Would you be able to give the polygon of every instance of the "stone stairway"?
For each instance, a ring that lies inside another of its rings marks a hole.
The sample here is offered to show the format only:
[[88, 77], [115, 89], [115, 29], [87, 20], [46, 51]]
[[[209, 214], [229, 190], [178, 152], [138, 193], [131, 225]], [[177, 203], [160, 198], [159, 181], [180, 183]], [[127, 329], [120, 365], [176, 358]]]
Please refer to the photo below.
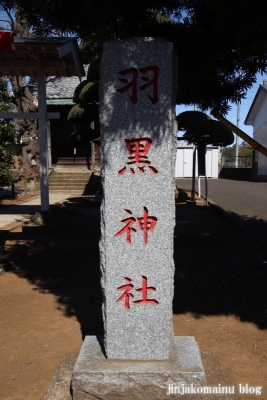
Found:
[[93, 171], [85, 170], [77, 171], [69, 170], [59, 171], [55, 170], [50, 173], [49, 178], [49, 191], [72, 191], [83, 192], [87, 189], [87, 185], [89, 182], [92, 172]]

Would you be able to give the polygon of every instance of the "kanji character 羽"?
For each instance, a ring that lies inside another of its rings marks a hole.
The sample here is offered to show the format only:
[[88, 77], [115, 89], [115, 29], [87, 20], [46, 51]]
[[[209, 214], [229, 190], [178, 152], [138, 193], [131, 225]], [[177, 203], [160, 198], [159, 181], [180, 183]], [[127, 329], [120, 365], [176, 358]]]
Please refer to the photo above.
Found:
[[[126, 85], [122, 87], [115, 90], [119, 93], [124, 93], [131, 89], [131, 93], [129, 97], [132, 103], [135, 104], [138, 102], [137, 88], [138, 88], [138, 69], [132, 67], [124, 70], [119, 71], [118, 74], [122, 76], [131, 76], [131, 78], [119, 78], [120, 82]], [[158, 82], [159, 66], [149, 66], [139, 69], [141, 73], [145, 74], [149, 72], [153, 74], [152, 78], [150, 79], [146, 76], [141, 76], [141, 80], [145, 81], [146, 83], [140, 86], [139, 85], [139, 89], [145, 90], [151, 86], [152, 88], [152, 95], [148, 94], [147, 96], [153, 105], [158, 102]]]
[[128, 75], [132, 75], [132, 80], [130, 81], [127, 80], [129, 79], [121, 78], [120, 77], [119, 81], [126, 84], [125, 86], [116, 90], [119, 93], [123, 93], [129, 90], [130, 89], [132, 90], [132, 94], [130, 95], [129, 96], [133, 104], [136, 104], [138, 100], [137, 95], [137, 80], [138, 70], [135, 68], [130, 68], [118, 72], [119, 74], [123, 76]]
[[148, 82], [140, 87], [141, 90], [144, 90], [150, 86], [152, 86], [152, 97], [151, 95], [147, 95], [147, 96], [153, 105], [157, 103], [158, 101], [158, 79], [159, 67], [155, 66], [149, 66], [138, 70], [142, 73], [145, 73], [151, 71], [153, 72], [153, 76], [151, 80], [148, 79], [150, 78], [145, 77], [141, 77], [142, 80]]

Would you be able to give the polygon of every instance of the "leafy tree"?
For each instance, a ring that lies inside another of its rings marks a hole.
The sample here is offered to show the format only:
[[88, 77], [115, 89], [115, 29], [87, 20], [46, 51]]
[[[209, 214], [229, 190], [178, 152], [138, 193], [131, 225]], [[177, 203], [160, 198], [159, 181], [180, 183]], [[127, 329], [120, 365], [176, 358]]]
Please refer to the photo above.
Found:
[[[20, 175], [25, 179], [34, 177], [38, 178], [39, 174], [38, 170], [33, 170], [29, 162], [29, 155], [36, 158], [37, 162], [39, 162], [39, 143], [35, 140], [30, 140], [32, 136], [35, 136], [36, 124], [34, 119], [29, 119], [19, 118], [17, 121], [17, 128], [20, 136], [23, 142], [22, 153], [20, 157], [21, 166]], [[32, 32], [30, 32], [28, 23], [26, 17], [21, 12], [15, 1], [1, 1], [0, 8], [2, 17], [0, 21], [0, 29], [10, 30], [14, 36], [20, 36], [27, 37], [32, 36]], [[12, 87], [13, 95], [13, 102], [17, 111], [22, 112], [27, 112], [36, 111], [37, 107], [34, 101], [34, 97], [29, 90], [25, 77], [21, 76], [9, 76], [8, 78]]]
[[243, 141], [239, 146], [238, 151], [239, 156], [244, 157], [252, 157], [253, 150], [252, 146], [247, 143], [248, 142]]
[[[10, 148], [15, 141], [15, 127], [13, 123], [5, 119], [1, 119], [0, 122], [0, 187], [7, 185], [8, 186], [12, 185], [16, 181], [11, 171], [12, 158], [12, 154]], [[0, 112], [8, 112], [12, 110], [13, 106], [8, 90], [8, 81], [4, 78], [0, 78]]]
[[72, 123], [75, 127], [75, 131], [69, 136], [69, 141], [74, 147], [83, 145], [99, 137], [100, 136], [98, 106], [99, 98], [100, 60], [100, 56], [96, 56], [91, 62], [87, 72], [87, 79], [80, 83], [75, 90], [73, 100], [76, 104], [70, 111], [68, 117], [68, 122]]
[[[246, 90], [255, 82], [257, 71], [266, 72], [267, 46], [267, 31], [264, 27], [266, 23], [267, 3], [260, 0], [227, 0], [153, 0], [133, 1], [119, 0], [113, 3], [108, 0], [78, 0], [74, 3], [70, 0], [41, 0], [37, 2], [33, 0], [18, 0], [14, 2], [20, 7], [20, 14], [25, 17], [38, 36], [50, 34], [51, 30], [60, 28], [61, 32], [75, 34], [83, 40], [83, 52], [89, 60], [101, 51], [102, 42], [109, 40], [116, 40], [133, 36], [158, 36], [173, 42], [177, 53], [178, 61], [178, 85], [177, 104], [197, 104], [201, 110], [211, 109], [225, 114], [229, 109], [228, 101], [236, 102], [245, 97]], [[4, 0], [5, 4], [14, 3], [10, 0]], [[75, 12], [68, 11], [75, 8]]]
[[225, 160], [235, 161], [236, 147], [236, 145], [232, 145], [234, 146], [224, 148], [222, 154]]
[[218, 121], [214, 120], [210, 117], [204, 113], [199, 111], [188, 111], [181, 113], [177, 116], [178, 126], [178, 130], [185, 132], [182, 139], [194, 144], [198, 145], [206, 145], [210, 144], [216, 146], [226, 146], [232, 144], [234, 140], [234, 136], [231, 130], [230, 130]]
[[[246, 165], [244, 166], [250, 167], [252, 166], [252, 162], [253, 150], [252, 146], [247, 143], [244, 140], [238, 147], [238, 157], [239, 155], [238, 164], [240, 166]], [[223, 149], [223, 151], [222, 155], [226, 163], [231, 162], [233, 162], [232, 163], [236, 161], [236, 144], [233, 145], [233, 146]]]

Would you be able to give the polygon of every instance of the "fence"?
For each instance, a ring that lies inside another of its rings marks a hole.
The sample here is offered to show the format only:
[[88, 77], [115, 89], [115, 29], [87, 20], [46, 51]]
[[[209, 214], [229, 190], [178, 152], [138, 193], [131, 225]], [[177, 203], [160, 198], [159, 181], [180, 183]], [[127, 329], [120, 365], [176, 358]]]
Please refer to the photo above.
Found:
[[221, 159], [221, 167], [224, 168], [252, 168], [253, 162], [253, 156], [251, 155], [247, 156], [237, 156], [239, 157], [233, 156], [222, 156]]

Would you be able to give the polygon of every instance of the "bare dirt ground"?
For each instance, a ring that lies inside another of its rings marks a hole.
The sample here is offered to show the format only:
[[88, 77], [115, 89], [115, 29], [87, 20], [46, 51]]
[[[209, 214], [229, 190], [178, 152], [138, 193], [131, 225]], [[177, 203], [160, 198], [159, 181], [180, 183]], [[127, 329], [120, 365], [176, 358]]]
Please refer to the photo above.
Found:
[[[100, 232], [99, 215], [99, 205], [86, 198], [71, 198], [60, 207], [54, 207], [46, 218], [46, 228], [30, 227], [23, 232], [20, 226], [2, 238], [2, 251], [0, 265], [4, 270], [0, 274], [0, 400], [43, 400], [51, 380], [64, 353], [79, 352], [84, 335], [99, 335], [103, 333], [101, 309], [101, 300], [98, 244]], [[174, 236], [176, 273], [175, 278], [175, 293], [173, 307], [174, 335], [195, 336], [201, 351], [217, 353], [228, 384], [235, 387], [235, 400], [267, 399], [267, 249], [211, 207], [189, 206], [181, 198], [177, 203], [177, 223]], [[237, 393], [239, 384], [262, 388], [261, 395]], [[6, 206], [2, 201], [0, 209]]]

